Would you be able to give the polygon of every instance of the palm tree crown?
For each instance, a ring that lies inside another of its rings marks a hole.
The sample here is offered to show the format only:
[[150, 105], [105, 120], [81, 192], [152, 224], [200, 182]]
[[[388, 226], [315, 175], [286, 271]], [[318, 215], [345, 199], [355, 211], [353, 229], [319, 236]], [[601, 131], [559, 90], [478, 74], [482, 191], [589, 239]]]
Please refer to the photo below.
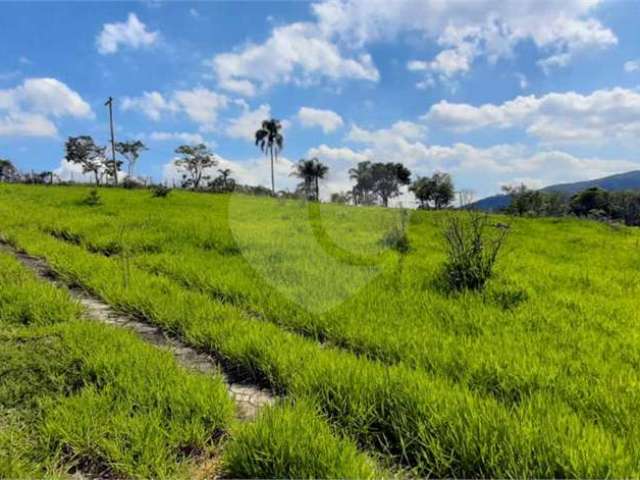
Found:
[[303, 180], [302, 186], [306, 193], [308, 198], [312, 199], [319, 200], [319, 180], [326, 178], [329, 171], [329, 167], [321, 162], [316, 157], [311, 159], [301, 159], [295, 166], [292, 174]]

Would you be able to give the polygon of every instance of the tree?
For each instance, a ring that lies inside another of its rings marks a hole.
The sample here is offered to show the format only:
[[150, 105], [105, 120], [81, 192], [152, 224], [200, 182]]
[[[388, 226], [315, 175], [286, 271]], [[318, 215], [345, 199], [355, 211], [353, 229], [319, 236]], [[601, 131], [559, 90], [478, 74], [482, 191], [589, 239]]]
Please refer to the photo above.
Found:
[[199, 144], [194, 146], [186, 145], [182, 145], [174, 151], [183, 157], [175, 161], [175, 165], [179, 167], [183, 172], [183, 187], [187, 188], [191, 187], [195, 190], [198, 189], [202, 180], [207, 180], [211, 177], [205, 174], [206, 169], [214, 167], [218, 164], [213, 153], [203, 144]]
[[302, 184], [300, 186], [305, 193], [307, 199], [319, 201], [319, 180], [325, 178], [329, 171], [329, 167], [321, 162], [316, 158], [310, 159], [301, 159], [294, 168], [292, 174], [303, 180]]
[[277, 162], [278, 153], [283, 149], [284, 137], [280, 132], [282, 126], [279, 120], [272, 118], [272, 119], [263, 121], [261, 127], [255, 133], [255, 143], [265, 154], [269, 153], [270, 155], [272, 193], [275, 195], [274, 162], [274, 157]]
[[330, 198], [331, 203], [346, 204], [348, 204], [352, 199], [352, 192], [346, 191], [348, 192], [335, 192], [331, 193]]
[[213, 191], [220, 192], [231, 192], [235, 190], [236, 183], [234, 179], [230, 177], [232, 170], [228, 168], [223, 169], [218, 169], [219, 175], [211, 182], [209, 184]]
[[410, 179], [411, 173], [403, 164], [399, 163], [387, 162], [389, 163], [374, 163], [371, 165], [373, 181], [372, 192], [379, 197], [383, 206], [387, 207], [389, 199], [399, 195], [401, 185], [410, 185]]
[[436, 172], [432, 177], [420, 177], [414, 181], [409, 190], [412, 191], [420, 203], [420, 208], [431, 208], [432, 203], [434, 208], [438, 210], [447, 206], [453, 201], [455, 193], [452, 179], [450, 175], [445, 173]]
[[373, 192], [372, 194], [374, 182], [373, 178], [372, 163], [369, 161], [363, 161], [358, 163], [356, 167], [349, 169], [349, 175], [351, 180], [355, 180], [356, 183], [352, 190], [354, 204], [368, 204], [372, 203]]
[[598, 187], [592, 187], [572, 196], [570, 200], [569, 208], [572, 213], [578, 216], [597, 215], [597, 216], [609, 214], [610, 209], [610, 200], [608, 192]]
[[542, 192], [530, 189], [523, 184], [514, 186], [512, 185], [506, 185], [502, 187], [503, 192], [511, 197], [511, 204], [504, 210], [508, 213], [520, 216], [526, 215], [535, 216], [542, 214], [544, 207], [544, 200]]
[[54, 172], [50, 171], [43, 171], [38, 174], [40, 178], [42, 183], [45, 183], [51, 185], [53, 184], [54, 176]]
[[145, 150], [148, 150], [144, 143], [139, 140], [134, 141], [117, 142], [115, 146], [115, 150], [121, 155], [126, 158], [128, 166], [128, 175], [130, 178], [133, 174], [133, 170], [141, 152]]
[[11, 181], [17, 177], [18, 172], [16, 168], [12, 163], [12, 162], [6, 159], [0, 159], [0, 182]]
[[65, 158], [68, 162], [81, 165], [83, 173], [93, 173], [97, 187], [100, 185], [100, 181], [105, 172], [105, 167], [108, 162], [105, 156], [106, 147], [96, 145], [91, 136], [79, 136], [77, 137], [69, 137], [65, 144]]

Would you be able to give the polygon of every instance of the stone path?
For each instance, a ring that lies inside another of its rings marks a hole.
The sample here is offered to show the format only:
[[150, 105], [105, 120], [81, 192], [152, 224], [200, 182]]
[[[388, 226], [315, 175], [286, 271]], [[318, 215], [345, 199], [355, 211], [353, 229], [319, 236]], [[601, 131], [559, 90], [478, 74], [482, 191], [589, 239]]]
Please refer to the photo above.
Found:
[[169, 350], [180, 364], [192, 370], [210, 374], [218, 373], [224, 376], [230, 397], [234, 400], [237, 406], [237, 417], [242, 420], [246, 420], [254, 418], [261, 407], [275, 402], [275, 396], [268, 390], [249, 384], [232, 382], [224, 372], [224, 368], [209, 355], [197, 351], [175, 338], [169, 337], [159, 328], [150, 324], [116, 312], [107, 304], [79, 288], [69, 286], [60, 281], [55, 273], [44, 260], [23, 253], [4, 243], [0, 243], [0, 249], [12, 254], [25, 266], [34, 272], [42, 279], [59, 287], [65, 288], [72, 296], [78, 300], [85, 309], [87, 317], [93, 320], [129, 329], [133, 331], [144, 340], [152, 344]]

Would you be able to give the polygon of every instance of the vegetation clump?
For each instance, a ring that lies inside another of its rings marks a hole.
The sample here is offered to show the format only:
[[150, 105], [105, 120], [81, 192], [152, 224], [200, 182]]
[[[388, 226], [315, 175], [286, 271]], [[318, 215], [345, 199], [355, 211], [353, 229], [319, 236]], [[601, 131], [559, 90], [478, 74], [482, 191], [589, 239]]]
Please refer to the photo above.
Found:
[[151, 192], [152, 190], [152, 197], [155, 198], [164, 198], [168, 197], [172, 190], [171, 188], [160, 184], [161, 185], [156, 185], [152, 187]]
[[82, 200], [82, 203], [87, 206], [97, 206], [102, 205], [103, 202], [97, 189], [91, 189], [88, 193], [86, 197]]
[[453, 201], [455, 193], [453, 181], [450, 175], [445, 173], [437, 172], [431, 177], [418, 177], [416, 181], [410, 186], [409, 190], [413, 192], [419, 203], [419, 208], [424, 209], [428, 209], [433, 208], [437, 210], [447, 207]]
[[313, 407], [301, 402], [292, 406], [285, 404], [264, 410], [256, 421], [239, 432], [225, 447], [224, 460], [226, 473], [232, 478], [373, 478], [377, 475], [373, 464], [365, 455], [361, 454], [351, 442], [341, 439], [336, 441], [328, 426], [320, 418]]
[[402, 209], [399, 216], [399, 222], [393, 224], [387, 233], [386, 232], [380, 241], [380, 243], [385, 247], [396, 251], [400, 253], [407, 253], [410, 249], [410, 242], [407, 233], [407, 227], [409, 216], [409, 211]]
[[[447, 246], [448, 258], [444, 268], [444, 273], [447, 285], [454, 290], [482, 290], [493, 273], [494, 265], [508, 233], [508, 228], [497, 228], [492, 225], [487, 215], [471, 211], [465, 216], [456, 215], [450, 217], [444, 234]], [[489, 229], [496, 233], [492, 235]]]

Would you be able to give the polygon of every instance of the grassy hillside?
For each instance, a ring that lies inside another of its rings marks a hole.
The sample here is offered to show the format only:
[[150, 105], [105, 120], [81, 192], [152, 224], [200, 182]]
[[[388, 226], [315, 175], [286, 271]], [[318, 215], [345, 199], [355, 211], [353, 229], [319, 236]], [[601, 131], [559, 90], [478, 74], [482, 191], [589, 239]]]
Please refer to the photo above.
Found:
[[[411, 212], [407, 230], [412, 249], [404, 255], [384, 247], [382, 239], [400, 220], [398, 210], [317, 205], [251, 197], [173, 192], [167, 199], [153, 198], [147, 191], [101, 190], [102, 206], [85, 206], [86, 188], [0, 186], [0, 234], [16, 246], [44, 258], [66, 279], [81, 285], [120, 310], [145, 318], [199, 348], [215, 352], [247, 376], [269, 385], [314, 415], [317, 410], [332, 429], [365, 449], [419, 475], [471, 477], [484, 476], [566, 477], [637, 476], [640, 472], [640, 429], [635, 418], [639, 399], [640, 231], [573, 219], [499, 219], [511, 223], [511, 233], [497, 265], [497, 273], [483, 293], [451, 293], [441, 286], [445, 249], [441, 231], [447, 213]], [[246, 457], [254, 449], [229, 448], [228, 458], [239, 476], [258, 476], [261, 471], [281, 472], [282, 462], [269, 462], [267, 471]], [[265, 414], [259, 427], [247, 431], [252, 440], [276, 448], [267, 431], [287, 437], [287, 414], [279, 422]], [[286, 461], [289, 465], [310, 464], [311, 455]]]

